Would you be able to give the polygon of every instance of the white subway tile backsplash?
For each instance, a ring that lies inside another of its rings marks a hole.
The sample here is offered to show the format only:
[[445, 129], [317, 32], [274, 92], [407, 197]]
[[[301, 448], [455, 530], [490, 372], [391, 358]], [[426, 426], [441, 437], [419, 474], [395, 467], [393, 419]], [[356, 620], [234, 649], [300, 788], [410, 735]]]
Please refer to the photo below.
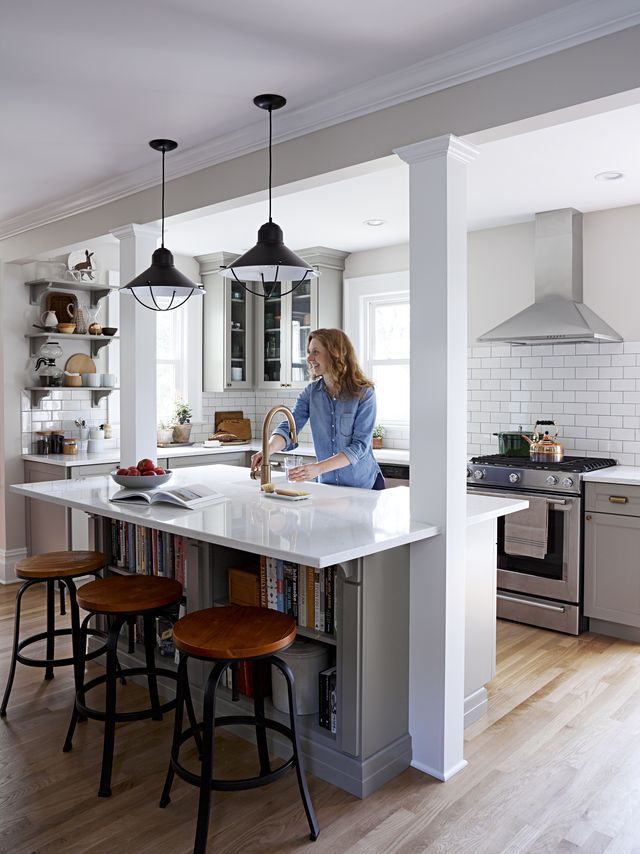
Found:
[[[594, 456], [611, 455], [626, 464], [640, 464], [640, 341], [618, 344], [578, 343], [519, 347], [514, 345], [476, 352], [479, 348], [470, 351], [470, 421], [468, 442], [474, 453], [497, 453], [497, 439], [491, 434], [499, 429], [517, 429], [520, 423], [530, 428], [537, 419], [554, 419], [566, 446], [572, 452]], [[482, 410], [482, 420], [478, 418], [478, 410]]]

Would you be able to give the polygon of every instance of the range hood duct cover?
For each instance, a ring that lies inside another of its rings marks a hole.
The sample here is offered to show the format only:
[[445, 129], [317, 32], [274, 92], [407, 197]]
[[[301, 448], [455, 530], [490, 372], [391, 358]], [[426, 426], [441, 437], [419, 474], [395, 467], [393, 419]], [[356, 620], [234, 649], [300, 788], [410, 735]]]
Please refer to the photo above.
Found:
[[515, 344], [529, 344], [591, 342], [620, 342], [622, 338], [593, 311], [583, 303], [582, 260], [582, 213], [574, 209], [569, 208], [535, 214], [535, 302], [523, 310], [478, 338], [478, 342], [503, 342]]

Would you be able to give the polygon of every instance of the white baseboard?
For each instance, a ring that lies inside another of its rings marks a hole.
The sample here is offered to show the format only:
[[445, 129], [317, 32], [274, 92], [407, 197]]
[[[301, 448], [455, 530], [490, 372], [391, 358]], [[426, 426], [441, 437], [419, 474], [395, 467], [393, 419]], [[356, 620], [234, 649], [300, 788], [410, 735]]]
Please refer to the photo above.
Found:
[[433, 768], [423, 763], [415, 761], [411, 761], [411, 766], [441, 781], [445, 782], [467, 766], [467, 761], [463, 759], [458, 763], [450, 768], [443, 771], [438, 769]]
[[0, 548], [0, 584], [11, 584], [16, 583], [20, 580], [15, 576], [14, 567], [17, 562], [27, 556], [27, 549], [25, 548], [6, 550]]

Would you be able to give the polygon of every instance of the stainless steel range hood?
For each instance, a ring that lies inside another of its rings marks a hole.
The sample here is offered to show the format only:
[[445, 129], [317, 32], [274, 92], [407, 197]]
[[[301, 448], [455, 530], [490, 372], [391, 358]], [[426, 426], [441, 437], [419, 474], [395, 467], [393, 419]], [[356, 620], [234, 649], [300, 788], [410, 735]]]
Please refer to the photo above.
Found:
[[617, 342], [623, 340], [614, 330], [582, 302], [583, 290], [582, 213], [571, 208], [535, 214], [535, 302], [523, 310], [478, 338], [478, 342], [506, 342], [516, 344], [531, 344], [589, 342]]

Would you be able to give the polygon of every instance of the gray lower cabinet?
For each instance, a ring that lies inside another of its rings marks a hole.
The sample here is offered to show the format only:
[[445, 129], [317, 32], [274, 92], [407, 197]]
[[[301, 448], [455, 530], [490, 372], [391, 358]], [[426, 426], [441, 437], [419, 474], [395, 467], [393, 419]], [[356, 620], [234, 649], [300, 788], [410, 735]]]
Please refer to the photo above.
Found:
[[[585, 546], [585, 615], [596, 620], [640, 628], [640, 487], [595, 483], [586, 483]], [[596, 622], [595, 630], [600, 628]]]
[[225, 465], [244, 466], [249, 465], [249, 459], [252, 452], [248, 452], [244, 450], [240, 450], [236, 453], [229, 453], [219, 454], [172, 457], [168, 460], [168, 467], [172, 469], [195, 466], [224, 464]]
[[[53, 551], [63, 551], [69, 549], [70, 535], [70, 524], [68, 510], [61, 506], [42, 501], [27, 499], [25, 505], [27, 548], [30, 555]], [[50, 465], [45, 463], [25, 462], [25, 469], [24, 474], [26, 483], [40, 483], [55, 480], [66, 480], [66, 471], [64, 467]]]

